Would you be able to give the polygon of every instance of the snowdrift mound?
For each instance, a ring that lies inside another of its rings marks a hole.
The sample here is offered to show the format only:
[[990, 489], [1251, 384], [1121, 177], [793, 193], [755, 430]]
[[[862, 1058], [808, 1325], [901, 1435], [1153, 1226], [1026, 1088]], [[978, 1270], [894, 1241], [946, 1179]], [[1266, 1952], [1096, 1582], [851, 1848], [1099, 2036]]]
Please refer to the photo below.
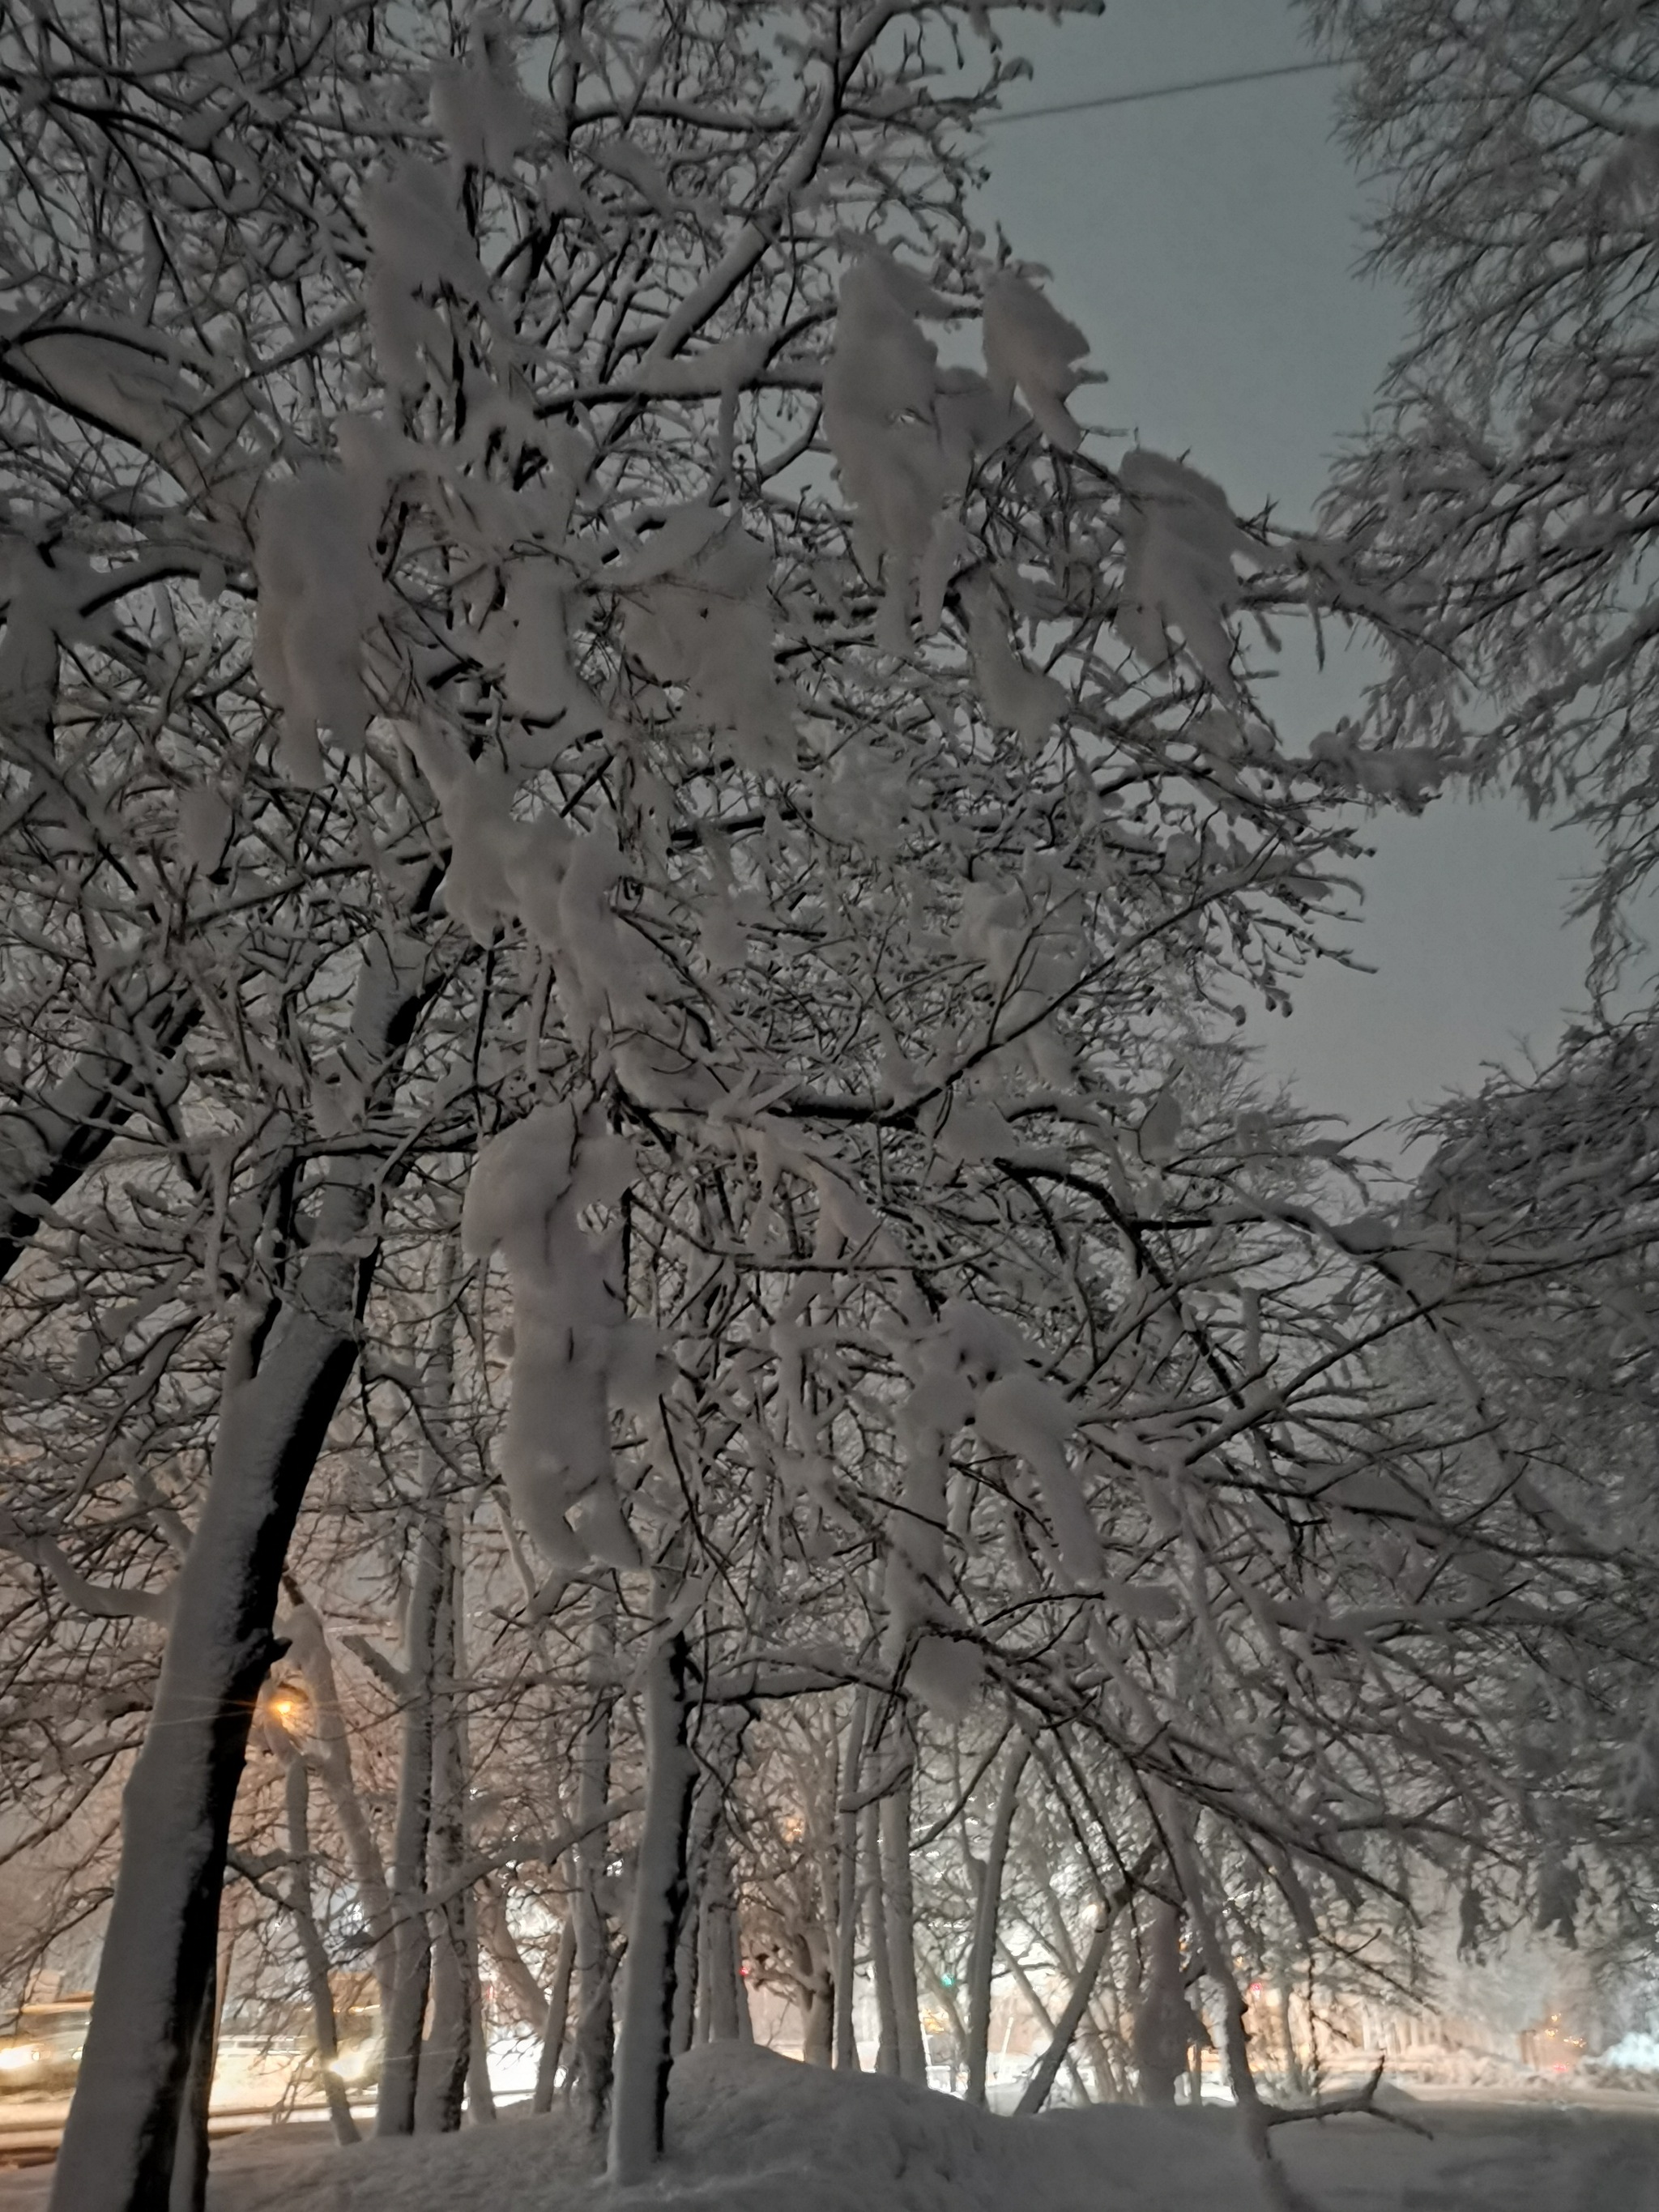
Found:
[[[1267, 2198], [1226, 2113], [1103, 2106], [1023, 2120], [996, 2118], [881, 2076], [834, 2075], [745, 2046], [720, 2045], [693, 2052], [675, 2069], [669, 2157], [648, 2185], [613, 2191], [597, 2172], [593, 2151], [564, 2116], [514, 2118], [455, 2135], [335, 2148], [307, 2128], [262, 2130], [216, 2150], [208, 2212], [1267, 2212]], [[1432, 2142], [1360, 2116], [1283, 2131], [1286, 2170], [1318, 2212], [1659, 2212], [1659, 2116], [1429, 2105], [1413, 2109], [1434, 2130]], [[38, 2212], [51, 2176], [40, 2172], [0, 2178], [0, 2212]]]
[[721, 2045], [697, 2049], [675, 2067], [666, 2160], [653, 2181], [636, 2189], [612, 2190], [594, 2170], [594, 2154], [565, 2117], [515, 2118], [446, 2137], [368, 2142], [344, 2151], [323, 2142], [244, 2136], [215, 2153], [209, 2212], [1267, 2212], [1254, 2175], [1225, 2113], [1163, 2112], [1122, 2106], [1015, 2121], [975, 2112], [957, 2100], [880, 2076], [835, 2075], [747, 2045]]
[[665, 2193], [674, 2208], [730, 2208], [730, 2212], [1186, 2212], [1198, 2205], [1252, 2212], [1263, 2201], [1230, 2116], [1119, 2106], [1021, 2120], [999, 2118], [884, 2076], [837, 2075], [741, 2046], [720, 2045], [693, 2051], [676, 2069], [670, 2130], [671, 2161], [684, 2191]]

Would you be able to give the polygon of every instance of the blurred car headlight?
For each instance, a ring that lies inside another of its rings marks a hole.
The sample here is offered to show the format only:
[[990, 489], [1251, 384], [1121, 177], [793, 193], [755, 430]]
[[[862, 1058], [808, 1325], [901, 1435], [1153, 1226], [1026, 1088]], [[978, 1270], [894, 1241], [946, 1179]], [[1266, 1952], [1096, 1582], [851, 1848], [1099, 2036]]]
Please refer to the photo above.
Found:
[[11, 2072], [26, 2070], [42, 2063], [46, 2057], [45, 2051], [38, 2046], [12, 2045], [0, 2047], [0, 2071]]

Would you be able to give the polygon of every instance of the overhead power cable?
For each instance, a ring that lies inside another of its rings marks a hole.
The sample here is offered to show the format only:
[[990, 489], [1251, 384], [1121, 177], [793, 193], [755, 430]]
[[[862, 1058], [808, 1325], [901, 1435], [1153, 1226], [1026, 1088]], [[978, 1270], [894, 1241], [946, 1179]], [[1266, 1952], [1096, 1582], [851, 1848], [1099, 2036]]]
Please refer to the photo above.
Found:
[[1030, 107], [1000, 111], [981, 119], [986, 125], [1090, 111], [1308, 73], [1330, 70], [1346, 65], [1340, 58], [1312, 60], [1073, 100]]

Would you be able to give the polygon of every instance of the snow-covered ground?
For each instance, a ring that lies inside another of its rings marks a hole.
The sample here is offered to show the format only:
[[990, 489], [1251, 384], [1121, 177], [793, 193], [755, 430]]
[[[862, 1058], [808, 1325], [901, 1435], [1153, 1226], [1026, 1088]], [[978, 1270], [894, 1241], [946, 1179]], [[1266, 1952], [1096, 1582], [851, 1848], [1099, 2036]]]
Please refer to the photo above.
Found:
[[[446, 2138], [371, 2143], [341, 2152], [300, 2128], [243, 2136], [216, 2152], [209, 2212], [1266, 2212], [1267, 2202], [1228, 2113], [1100, 2107], [1020, 2121], [975, 2113], [957, 2101], [884, 2079], [836, 2075], [753, 2049], [726, 2045], [699, 2050], [677, 2069], [668, 2162], [646, 2187], [609, 2190], [565, 2119], [514, 2118]], [[1318, 2212], [1659, 2212], [1659, 2114], [1428, 2104], [1413, 2111], [1431, 2141], [1375, 2118], [1351, 2118], [1281, 2130], [1286, 2166]], [[44, 2201], [48, 2176], [37, 2172], [0, 2179], [0, 2212], [31, 2212]]]

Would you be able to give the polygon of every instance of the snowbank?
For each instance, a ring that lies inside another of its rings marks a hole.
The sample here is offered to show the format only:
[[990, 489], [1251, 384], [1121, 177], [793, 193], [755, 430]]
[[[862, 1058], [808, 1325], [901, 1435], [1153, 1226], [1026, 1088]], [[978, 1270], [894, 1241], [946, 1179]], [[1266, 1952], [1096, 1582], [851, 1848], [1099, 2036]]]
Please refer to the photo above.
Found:
[[[696, 2051], [675, 2069], [668, 2161], [648, 2185], [613, 2191], [597, 2176], [592, 2155], [566, 2118], [509, 2118], [453, 2136], [368, 2144], [341, 2152], [300, 2128], [243, 2136], [216, 2151], [209, 2212], [1264, 2212], [1266, 2200], [1227, 2112], [1098, 2107], [1017, 2121], [975, 2112], [953, 2100], [878, 2077], [838, 2075], [747, 2047], [724, 2045]], [[1427, 2106], [1414, 2115], [1435, 2131], [1431, 2142], [1373, 2118], [1351, 2118], [1285, 2131], [1286, 2165], [1317, 2212], [1659, 2212], [1659, 2116]], [[45, 2201], [46, 2174], [0, 2177], [0, 2212], [30, 2212]]]

